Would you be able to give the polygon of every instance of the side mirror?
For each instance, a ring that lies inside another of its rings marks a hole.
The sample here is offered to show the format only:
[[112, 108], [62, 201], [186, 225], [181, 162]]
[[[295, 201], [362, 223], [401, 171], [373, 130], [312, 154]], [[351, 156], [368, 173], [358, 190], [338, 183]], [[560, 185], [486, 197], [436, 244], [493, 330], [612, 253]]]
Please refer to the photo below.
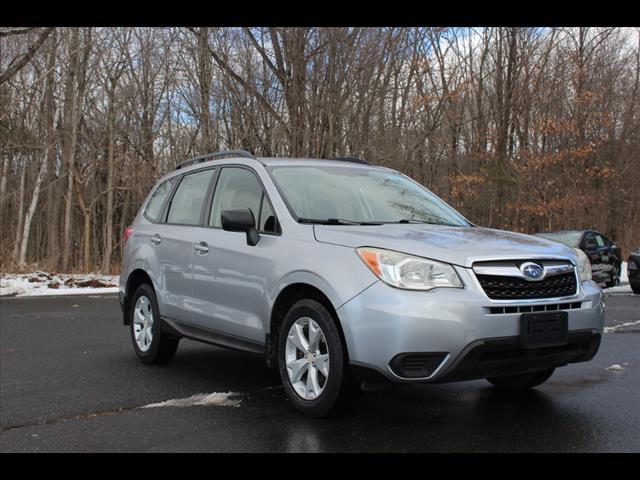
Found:
[[246, 233], [247, 244], [253, 246], [257, 244], [260, 238], [257, 230], [255, 227], [255, 220], [252, 212], [248, 207], [243, 209], [224, 210], [222, 213], [222, 217], [221, 221], [223, 229], [227, 231], [244, 232]]

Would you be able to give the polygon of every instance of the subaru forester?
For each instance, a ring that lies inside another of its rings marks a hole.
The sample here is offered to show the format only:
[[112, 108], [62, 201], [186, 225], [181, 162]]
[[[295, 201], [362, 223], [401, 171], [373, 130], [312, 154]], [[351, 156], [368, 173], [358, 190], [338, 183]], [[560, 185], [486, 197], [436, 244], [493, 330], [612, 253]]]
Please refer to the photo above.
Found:
[[124, 324], [129, 326], [134, 351], [145, 364], [170, 361], [182, 337], [263, 355], [268, 366], [277, 368], [285, 391], [294, 408], [316, 417], [333, 415], [354, 402], [363, 388], [394, 383], [436, 383], [485, 378], [498, 389], [529, 389], [546, 381], [557, 367], [590, 360], [599, 348], [604, 322], [604, 301], [601, 289], [591, 280], [590, 264], [583, 252], [544, 238], [477, 226], [417, 182], [396, 171], [353, 158], [323, 159], [256, 158], [241, 150], [201, 156], [181, 164], [158, 181], [125, 234], [126, 241], [119, 288]]

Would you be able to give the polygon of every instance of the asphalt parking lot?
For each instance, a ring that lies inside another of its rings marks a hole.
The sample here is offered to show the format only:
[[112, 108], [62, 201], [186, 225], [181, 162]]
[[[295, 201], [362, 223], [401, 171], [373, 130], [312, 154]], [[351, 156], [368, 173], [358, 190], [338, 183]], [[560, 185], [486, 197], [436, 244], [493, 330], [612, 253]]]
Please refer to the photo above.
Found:
[[[526, 394], [500, 394], [485, 381], [404, 387], [365, 393], [356, 409], [339, 418], [320, 420], [303, 417], [289, 405], [275, 373], [265, 368], [261, 357], [183, 340], [172, 363], [162, 366], [141, 365], [131, 348], [128, 330], [123, 325], [116, 295], [14, 298], [0, 300], [0, 452], [460, 452], [640, 452], [640, 296], [607, 294], [607, 328], [599, 353], [591, 362], [559, 368], [549, 382]], [[232, 405], [142, 408], [150, 404], [216, 392], [234, 392]]]

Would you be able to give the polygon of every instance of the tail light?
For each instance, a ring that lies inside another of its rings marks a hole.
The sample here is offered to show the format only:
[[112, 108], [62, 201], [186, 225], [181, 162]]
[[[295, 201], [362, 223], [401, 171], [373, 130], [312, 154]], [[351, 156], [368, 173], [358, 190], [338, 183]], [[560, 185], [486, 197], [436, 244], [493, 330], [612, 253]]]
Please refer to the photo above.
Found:
[[124, 233], [124, 242], [126, 243], [127, 240], [133, 235], [134, 229], [132, 226], [129, 226], [125, 228]]

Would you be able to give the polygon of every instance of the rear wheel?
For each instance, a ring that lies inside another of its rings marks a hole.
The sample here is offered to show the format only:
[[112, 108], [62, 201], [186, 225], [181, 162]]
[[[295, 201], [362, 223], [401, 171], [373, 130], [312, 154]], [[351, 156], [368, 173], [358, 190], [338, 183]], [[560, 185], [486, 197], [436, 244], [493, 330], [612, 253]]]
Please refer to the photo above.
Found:
[[143, 363], [151, 363], [156, 364], [168, 362], [174, 356], [180, 339], [170, 335], [162, 330], [155, 292], [151, 286], [143, 284], [136, 291], [132, 300], [130, 313], [130, 328], [132, 344], [137, 355]]
[[335, 415], [356, 401], [361, 391], [358, 385], [349, 372], [347, 354], [333, 317], [327, 308], [316, 300], [306, 299], [297, 302], [292, 306], [286, 316], [279, 332], [278, 349], [278, 367], [285, 392], [296, 409], [310, 416], [321, 417]]
[[488, 381], [500, 390], [507, 390], [511, 391], [518, 390], [523, 390], [535, 387], [543, 383], [549, 379], [554, 372], [554, 368], [546, 370], [523, 374], [487, 378]]
[[640, 294], [640, 284], [634, 284], [632, 285], [631, 286], [632, 290], [634, 293], [635, 294]]

